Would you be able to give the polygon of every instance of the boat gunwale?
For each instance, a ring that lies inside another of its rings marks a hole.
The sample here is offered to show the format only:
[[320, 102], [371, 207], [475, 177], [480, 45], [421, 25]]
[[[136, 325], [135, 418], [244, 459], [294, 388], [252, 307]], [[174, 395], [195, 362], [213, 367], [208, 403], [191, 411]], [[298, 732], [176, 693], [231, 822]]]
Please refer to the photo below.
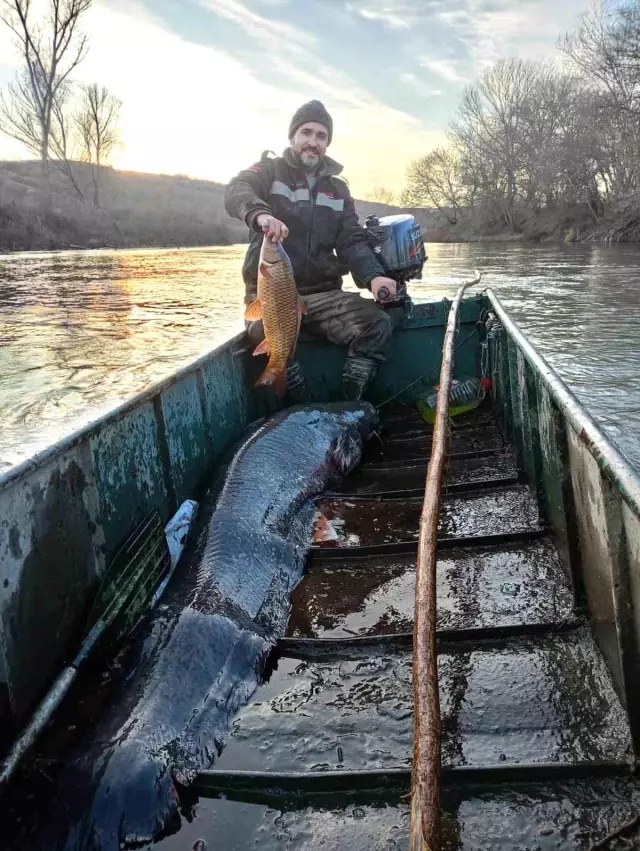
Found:
[[556, 371], [537, 350], [516, 322], [509, 314], [494, 291], [488, 287], [486, 293], [503, 327], [543, 383], [554, 402], [558, 405], [565, 419], [596, 462], [601, 470], [614, 485], [625, 503], [635, 516], [640, 520], [640, 476], [606, 435]]
[[92, 437], [108, 424], [119, 420], [144, 403], [151, 401], [184, 378], [189, 377], [216, 357], [224, 354], [228, 351], [232, 357], [240, 352], [233, 351], [233, 346], [244, 342], [246, 338], [246, 331], [240, 331], [217, 346], [180, 367], [169, 375], [155, 382], [97, 418], [92, 420], [43, 449], [37, 451], [0, 475], [0, 492], [21, 478], [36, 471], [53, 459], [76, 446], [84, 440]]
[[[181, 380], [194, 374], [217, 357], [228, 353], [233, 357], [243, 354], [248, 351], [248, 341], [246, 330], [240, 330], [213, 348], [194, 358], [166, 376], [154, 382], [147, 388], [135, 394], [51, 444], [34, 452], [19, 462], [0, 473], [0, 493], [6, 488], [14, 484], [20, 479], [37, 471], [47, 463], [92, 437], [108, 424], [116, 422], [144, 403], [152, 401]], [[446, 309], [442, 317], [437, 314], [438, 306], [446, 307], [447, 299], [415, 303], [414, 310], [400, 330], [414, 330], [446, 325], [447, 317]], [[481, 293], [469, 297], [465, 302], [477, 301], [483, 297]], [[305, 341], [303, 332], [300, 340]]]

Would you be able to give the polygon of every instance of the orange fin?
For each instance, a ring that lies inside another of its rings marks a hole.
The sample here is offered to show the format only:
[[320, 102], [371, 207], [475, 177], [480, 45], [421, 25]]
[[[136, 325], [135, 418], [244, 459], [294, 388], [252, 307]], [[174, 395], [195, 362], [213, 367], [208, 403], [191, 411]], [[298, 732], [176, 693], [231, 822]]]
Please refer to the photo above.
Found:
[[253, 353], [253, 356], [262, 355], [270, 355], [270, 346], [267, 340], [265, 338], [256, 348]]
[[255, 299], [253, 302], [246, 307], [244, 317], [246, 321], [254, 321], [258, 320], [262, 318], [262, 308], [261, 303], [259, 299]]
[[298, 297], [298, 311], [299, 315], [304, 315], [307, 311], [306, 306], [302, 299]]
[[322, 543], [336, 538], [336, 534], [330, 521], [322, 512], [317, 511], [314, 522], [312, 539], [313, 543]]
[[267, 386], [271, 387], [278, 396], [282, 398], [286, 392], [286, 373], [283, 371], [276, 371], [267, 367], [257, 380], [254, 387]]

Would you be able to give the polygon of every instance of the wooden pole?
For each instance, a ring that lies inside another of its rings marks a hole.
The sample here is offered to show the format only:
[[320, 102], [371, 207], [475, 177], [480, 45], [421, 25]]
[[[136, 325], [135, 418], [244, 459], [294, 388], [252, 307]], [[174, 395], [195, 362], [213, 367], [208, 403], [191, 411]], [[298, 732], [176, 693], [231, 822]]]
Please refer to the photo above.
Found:
[[436, 547], [441, 488], [448, 441], [448, 405], [453, 371], [455, 334], [458, 310], [464, 291], [470, 286], [479, 283], [481, 276], [476, 270], [476, 278], [459, 287], [449, 313], [444, 341], [431, 456], [428, 467], [423, 505], [421, 514], [415, 590], [413, 680], [414, 704], [414, 745], [412, 778], [410, 851], [436, 851], [439, 847], [440, 748], [440, 720], [436, 640], [437, 599], [436, 592]]

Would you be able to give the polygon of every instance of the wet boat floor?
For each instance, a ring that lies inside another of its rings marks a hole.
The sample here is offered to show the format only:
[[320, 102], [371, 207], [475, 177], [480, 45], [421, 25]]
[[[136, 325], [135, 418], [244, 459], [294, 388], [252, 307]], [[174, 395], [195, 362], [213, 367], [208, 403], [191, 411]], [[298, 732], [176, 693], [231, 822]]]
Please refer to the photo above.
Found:
[[[442, 847], [447, 851], [585, 849], [640, 813], [640, 787], [626, 774], [631, 747], [626, 718], [588, 626], [575, 612], [573, 595], [558, 553], [540, 516], [535, 496], [519, 479], [514, 457], [489, 411], [480, 411], [455, 422], [439, 525], [438, 590], [439, 679], [442, 721]], [[288, 633], [279, 643], [262, 686], [235, 716], [227, 745], [213, 771], [205, 775], [178, 834], [157, 843], [166, 851], [189, 848], [200, 838], [211, 848], [322, 849], [329, 851], [407, 848], [409, 832], [408, 802], [413, 734], [411, 677], [414, 582], [419, 518], [431, 431], [408, 409], [392, 413], [383, 424], [380, 443], [370, 446], [362, 467], [317, 505], [328, 520], [332, 538], [312, 548], [305, 576], [294, 591]], [[606, 848], [632, 847], [612, 842]]]

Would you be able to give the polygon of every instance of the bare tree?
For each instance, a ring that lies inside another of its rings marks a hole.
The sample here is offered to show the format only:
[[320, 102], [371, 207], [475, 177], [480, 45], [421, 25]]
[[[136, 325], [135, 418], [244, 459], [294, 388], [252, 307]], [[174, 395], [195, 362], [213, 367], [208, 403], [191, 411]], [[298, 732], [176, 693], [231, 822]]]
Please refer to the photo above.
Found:
[[37, 153], [41, 161], [44, 175], [48, 179], [51, 135], [56, 103], [69, 76], [86, 55], [87, 44], [85, 36], [76, 31], [80, 17], [90, 7], [92, 0], [48, 0], [48, 10], [44, 22], [33, 20], [31, 0], [0, 0], [0, 18], [14, 33], [25, 66], [0, 100], [0, 130], [21, 142], [30, 150]]
[[465, 153], [466, 168], [475, 175], [486, 200], [499, 207], [504, 220], [512, 229], [516, 230], [516, 205], [519, 189], [519, 183], [526, 160], [526, 110], [531, 98], [536, 77], [536, 66], [532, 62], [510, 59], [501, 61], [484, 72], [477, 83], [467, 87], [463, 95], [458, 119], [452, 127], [452, 135], [458, 145]]
[[52, 122], [49, 147], [53, 157], [52, 164], [67, 180], [77, 197], [82, 200], [84, 199], [84, 192], [81, 186], [77, 168], [80, 155], [79, 135], [74, 121], [70, 114], [69, 104], [72, 94], [71, 87], [66, 81], [60, 89], [54, 103], [52, 113]]
[[377, 186], [365, 196], [367, 200], [388, 205], [394, 205], [396, 202], [396, 196], [393, 191], [383, 186]]
[[580, 16], [578, 26], [571, 32], [564, 35], [559, 42], [559, 48], [583, 74], [594, 82], [610, 106], [640, 114], [640, 10], [637, 1], [623, 7], [609, 0], [603, 0], [594, 5], [590, 11]]
[[462, 209], [467, 203], [469, 194], [467, 185], [463, 182], [459, 156], [453, 148], [438, 147], [425, 156], [412, 162], [407, 171], [407, 186], [403, 198], [406, 206], [435, 207], [445, 212], [451, 224], [456, 224]]
[[106, 88], [93, 84], [83, 87], [83, 97], [79, 112], [76, 116], [76, 122], [81, 139], [82, 159], [91, 164], [93, 191], [93, 201], [95, 208], [100, 206], [101, 167], [106, 164], [120, 141], [118, 125], [121, 105], [121, 101], [110, 93]]
[[640, 135], [640, 4], [636, 1], [621, 6], [608, 0], [603, 0], [581, 17], [575, 30], [562, 37], [558, 46], [591, 88], [597, 110], [602, 143], [600, 147], [603, 171], [608, 172], [606, 180], [609, 190], [614, 196], [636, 191], [640, 185], [640, 164], [638, 154]]

